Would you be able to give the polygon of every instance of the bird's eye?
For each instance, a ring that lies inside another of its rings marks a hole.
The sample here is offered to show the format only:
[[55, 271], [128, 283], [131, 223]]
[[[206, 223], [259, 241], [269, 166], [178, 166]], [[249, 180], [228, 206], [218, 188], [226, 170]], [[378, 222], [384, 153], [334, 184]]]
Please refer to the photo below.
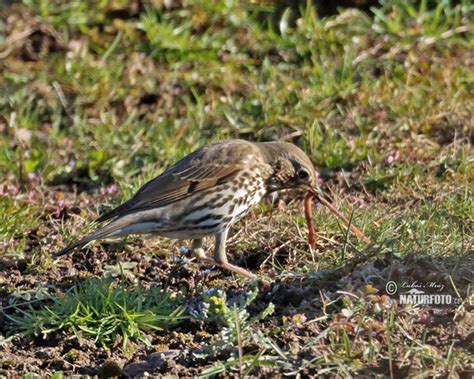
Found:
[[309, 176], [309, 172], [306, 170], [302, 168], [300, 169], [299, 169], [297, 173], [298, 179], [304, 181], [308, 180]]

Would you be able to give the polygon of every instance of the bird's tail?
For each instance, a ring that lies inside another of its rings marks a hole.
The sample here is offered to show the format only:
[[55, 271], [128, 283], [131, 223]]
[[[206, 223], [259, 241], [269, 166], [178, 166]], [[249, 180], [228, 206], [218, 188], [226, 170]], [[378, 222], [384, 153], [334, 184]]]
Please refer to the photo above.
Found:
[[88, 242], [92, 241], [97, 238], [92, 237], [94, 236], [93, 235], [89, 235], [71, 244], [59, 251], [53, 254], [53, 257], [59, 257], [64, 255], [79, 247], [81, 247], [88, 243]]
[[120, 222], [120, 220], [116, 220], [90, 234], [75, 242], [64, 248], [53, 255], [53, 257], [59, 257], [68, 253], [77, 248], [81, 247], [90, 242], [94, 240], [104, 239], [105, 238], [112, 237], [112, 234], [125, 226], [123, 222]]

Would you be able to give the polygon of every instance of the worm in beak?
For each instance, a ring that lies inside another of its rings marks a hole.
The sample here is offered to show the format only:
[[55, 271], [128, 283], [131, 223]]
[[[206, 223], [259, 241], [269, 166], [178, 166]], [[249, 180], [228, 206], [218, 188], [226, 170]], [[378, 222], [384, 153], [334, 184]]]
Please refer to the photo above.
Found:
[[326, 207], [340, 220], [348, 227], [350, 227], [353, 233], [367, 244], [371, 244], [370, 239], [366, 236], [355, 226], [340, 212], [326, 199], [324, 194], [321, 190], [317, 189], [311, 189], [306, 195], [304, 201], [304, 212], [308, 227], [308, 243], [312, 249], [314, 248], [316, 243], [316, 234], [313, 221], [312, 215], [313, 199], [317, 200]]

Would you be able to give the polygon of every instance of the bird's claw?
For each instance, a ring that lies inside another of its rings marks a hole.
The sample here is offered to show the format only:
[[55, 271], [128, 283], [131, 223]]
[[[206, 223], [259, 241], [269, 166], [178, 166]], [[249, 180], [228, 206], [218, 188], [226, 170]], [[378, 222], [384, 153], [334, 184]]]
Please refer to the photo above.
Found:
[[191, 250], [191, 256], [196, 258], [198, 259], [202, 259], [207, 258], [206, 254], [204, 249], [200, 248], [195, 249]]

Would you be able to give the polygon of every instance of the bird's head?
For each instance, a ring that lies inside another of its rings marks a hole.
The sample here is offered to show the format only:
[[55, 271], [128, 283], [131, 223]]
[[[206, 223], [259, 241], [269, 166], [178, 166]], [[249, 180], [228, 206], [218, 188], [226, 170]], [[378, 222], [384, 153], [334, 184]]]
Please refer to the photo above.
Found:
[[258, 145], [267, 164], [272, 168], [272, 172], [268, 179], [268, 191], [272, 192], [284, 189], [295, 189], [306, 193], [304, 202], [305, 214], [308, 223], [309, 233], [309, 244], [314, 247], [315, 239], [315, 233], [313, 225], [311, 212], [312, 206], [312, 201], [316, 200], [325, 206], [339, 219], [351, 228], [356, 235], [367, 243], [371, 244], [371, 241], [331, 204], [319, 187], [319, 176], [308, 156], [299, 148], [292, 144], [284, 142], [267, 142], [258, 144]]
[[295, 189], [303, 191], [319, 191], [318, 180], [318, 174], [308, 156], [299, 148], [291, 143], [283, 142], [266, 142], [258, 144], [267, 163], [272, 167], [273, 172], [269, 179], [268, 185], [270, 192], [286, 189]]

